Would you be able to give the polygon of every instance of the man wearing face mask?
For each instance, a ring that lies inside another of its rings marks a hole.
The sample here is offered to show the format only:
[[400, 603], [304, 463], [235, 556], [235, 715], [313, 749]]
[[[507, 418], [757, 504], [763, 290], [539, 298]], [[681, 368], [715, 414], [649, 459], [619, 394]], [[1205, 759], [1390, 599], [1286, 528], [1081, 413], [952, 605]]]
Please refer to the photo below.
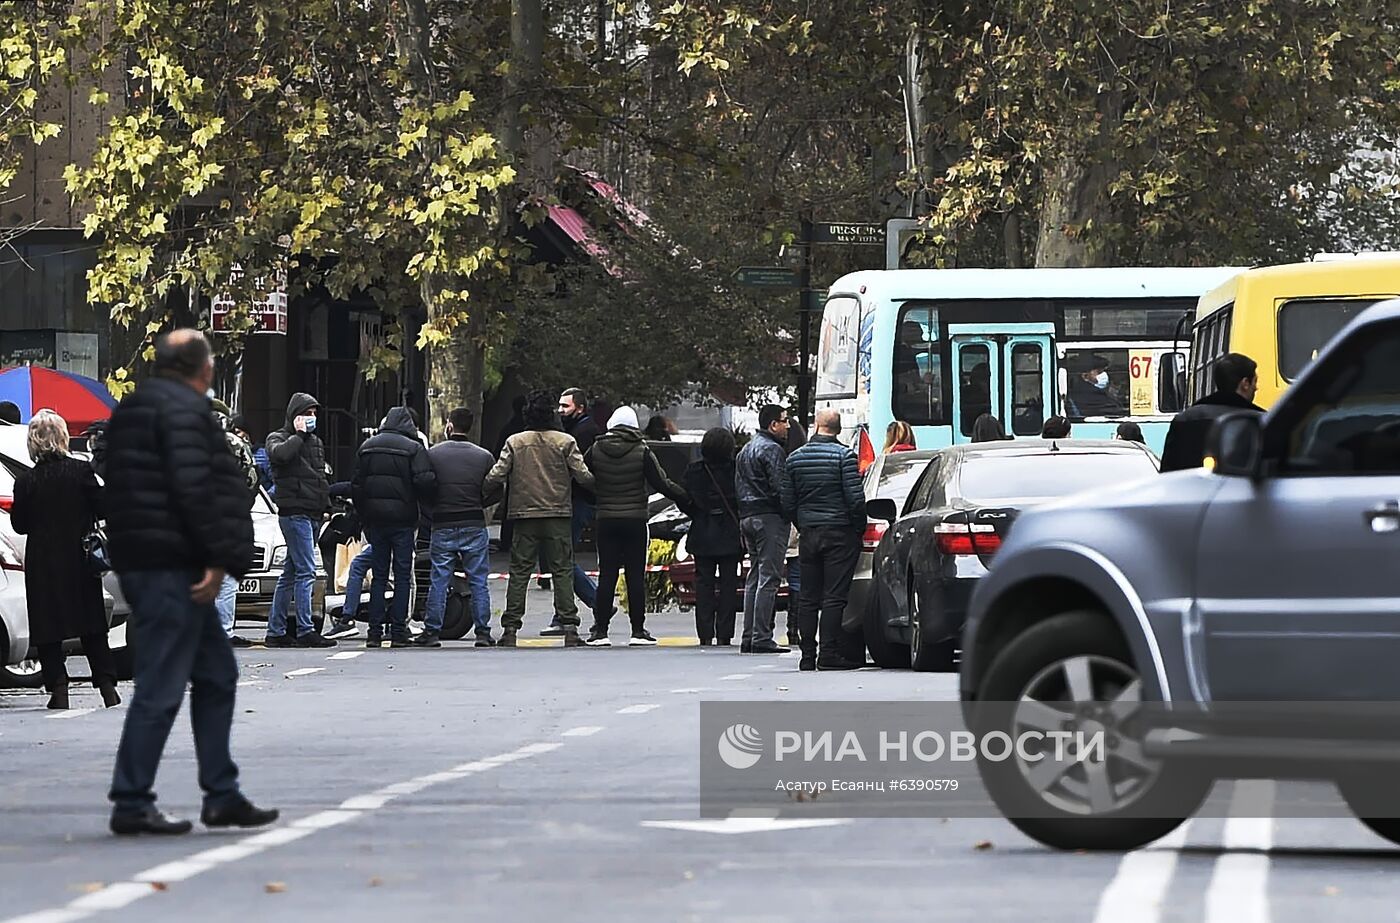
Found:
[[[285, 427], [267, 435], [266, 446], [273, 470], [280, 527], [286, 543], [286, 561], [275, 588], [268, 626], [266, 643], [267, 647], [335, 647], [336, 642], [322, 636], [314, 628], [311, 609], [316, 566], [315, 543], [317, 526], [329, 506], [329, 483], [327, 478], [324, 445], [315, 433], [319, 404], [311, 394], [295, 393], [289, 402]], [[289, 622], [289, 610], [294, 598], [297, 606], [295, 633]]]
[[1081, 360], [1078, 374], [1072, 376], [1069, 382], [1068, 396], [1074, 416], [1079, 418], [1090, 417], [1111, 417], [1124, 415], [1125, 409], [1120, 400], [1110, 391], [1109, 361], [1105, 356], [1094, 354]]

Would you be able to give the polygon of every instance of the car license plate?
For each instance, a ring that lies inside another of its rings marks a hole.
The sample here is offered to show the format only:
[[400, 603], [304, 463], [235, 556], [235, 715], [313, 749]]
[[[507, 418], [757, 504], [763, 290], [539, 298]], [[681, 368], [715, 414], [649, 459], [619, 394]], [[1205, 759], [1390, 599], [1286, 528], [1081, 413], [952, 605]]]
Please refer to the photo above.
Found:
[[258, 595], [260, 592], [260, 581], [256, 579], [244, 579], [239, 581], [238, 586], [238, 593], [246, 595]]

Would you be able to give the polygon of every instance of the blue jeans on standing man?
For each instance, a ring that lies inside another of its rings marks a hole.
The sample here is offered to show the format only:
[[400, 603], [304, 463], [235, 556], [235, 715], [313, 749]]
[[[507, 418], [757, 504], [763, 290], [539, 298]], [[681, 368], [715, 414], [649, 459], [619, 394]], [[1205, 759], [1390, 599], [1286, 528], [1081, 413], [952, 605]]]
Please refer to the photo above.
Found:
[[116, 814], [138, 814], [155, 802], [154, 781], [171, 728], [190, 684], [190, 716], [193, 729], [199, 781], [206, 807], [218, 809], [239, 799], [238, 770], [230, 755], [230, 736], [238, 674], [237, 662], [213, 604], [195, 604], [189, 590], [203, 575], [195, 570], [132, 571], [119, 576], [123, 593], [132, 610], [129, 628], [136, 686], [125, 717], [110, 794]]
[[374, 550], [372, 545], [366, 543], [352, 560], [348, 568], [341, 619], [353, 622], [361, 602], [363, 582], [372, 565]]
[[366, 536], [373, 550], [371, 566], [373, 574], [368, 622], [370, 636], [381, 635], [385, 617], [387, 591], [392, 566], [394, 593], [390, 615], [393, 638], [407, 639], [407, 621], [413, 585], [413, 568], [415, 548], [416, 528], [409, 526], [398, 528], [366, 528]]
[[221, 584], [220, 589], [215, 601], [215, 606], [219, 615], [221, 626], [227, 635], [231, 637], [234, 633], [235, 627], [236, 606], [238, 587], [238, 579], [226, 574]]
[[289, 635], [288, 612], [295, 591], [296, 609], [296, 636], [304, 636], [314, 632], [312, 602], [316, 566], [315, 559], [315, 529], [312, 519], [306, 516], [280, 516], [279, 523], [287, 548], [286, 561], [275, 588], [268, 625], [268, 636]]
[[447, 596], [455, 570], [460, 565], [467, 576], [471, 591], [470, 603], [476, 634], [480, 637], [490, 637], [490, 600], [488, 583], [489, 563], [489, 534], [484, 525], [466, 524], [435, 526], [432, 532], [430, 546], [431, 584], [425, 617], [425, 630], [436, 633], [441, 631], [444, 621]]

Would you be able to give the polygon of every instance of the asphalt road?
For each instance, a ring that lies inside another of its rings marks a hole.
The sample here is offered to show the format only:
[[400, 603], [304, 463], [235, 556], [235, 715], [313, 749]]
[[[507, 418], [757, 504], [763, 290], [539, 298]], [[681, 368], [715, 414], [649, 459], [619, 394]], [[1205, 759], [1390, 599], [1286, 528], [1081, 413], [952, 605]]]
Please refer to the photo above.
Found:
[[[94, 693], [75, 687], [75, 711], [50, 715], [40, 693], [0, 694], [0, 923], [56, 923], [74, 919], [199, 921], [294, 920], [726, 921], [903, 920], [925, 915], [944, 921], [1132, 921], [1395, 920], [1400, 852], [1352, 820], [1195, 819], [1177, 843], [1126, 854], [1060, 854], [1033, 844], [1000, 819], [841, 820], [813, 827], [754, 819], [698, 823], [699, 700], [947, 700], [955, 695], [953, 677], [877, 671], [798, 674], [796, 660], [693, 647], [481, 650], [454, 644], [439, 650], [370, 650], [344, 643], [337, 651], [249, 650], [238, 653], [243, 674], [234, 744], [248, 795], [283, 810], [283, 821], [265, 833], [196, 833], [171, 840], [118, 840], [107, 835], [105, 794], [124, 709], [100, 710]], [[179, 721], [160, 778], [161, 806], [184, 816], [197, 816], [199, 797], [187, 724]], [[682, 639], [689, 617], [675, 613], [652, 621], [653, 634]], [[548, 597], [533, 590], [527, 632], [542, 626]]]

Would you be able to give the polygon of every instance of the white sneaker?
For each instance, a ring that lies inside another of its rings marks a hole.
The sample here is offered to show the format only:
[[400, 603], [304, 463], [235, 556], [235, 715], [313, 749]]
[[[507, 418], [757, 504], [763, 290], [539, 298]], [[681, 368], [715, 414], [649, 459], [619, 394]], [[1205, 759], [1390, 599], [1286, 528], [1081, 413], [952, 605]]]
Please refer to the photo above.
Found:
[[609, 637], [605, 634], [600, 635], [595, 633], [590, 633], [589, 637], [585, 640], [585, 646], [598, 647], [611, 647], [612, 643]]
[[655, 646], [658, 644], [657, 640], [644, 629], [633, 633], [628, 643], [628, 646]]

